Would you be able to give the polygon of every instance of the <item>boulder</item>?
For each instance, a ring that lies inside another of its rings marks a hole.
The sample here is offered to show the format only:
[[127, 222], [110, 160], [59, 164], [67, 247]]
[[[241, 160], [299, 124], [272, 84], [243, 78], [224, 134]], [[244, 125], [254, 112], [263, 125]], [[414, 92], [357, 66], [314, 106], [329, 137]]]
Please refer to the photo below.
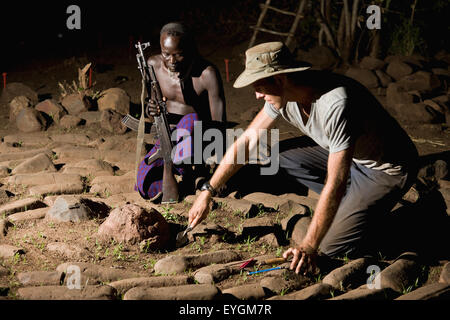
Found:
[[23, 249], [20, 248], [15, 246], [4, 244], [0, 244], [0, 258], [4, 259], [8, 259], [13, 257], [17, 254], [22, 254], [24, 253]]
[[30, 99], [25, 96], [16, 96], [9, 104], [9, 120], [11, 123], [15, 123], [15, 121], [19, 113], [24, 109], [26, 109], [32, 107], [32, 104]]
[[297, 59], [307, 62], [311, 64], [313, 68], [323, 70], [330, 70], [338, 63], [338, 59], [331, 49], [325, 46], [316, 46], [307, 52], [299, 50], [297, 54]]
[[368, 88], [377, 88], [379, 85], [377, 76], [371, 70], [358, 68], [354, 67], [351, 67], [346, 71], [345, 75], [356, 80]]
[[272, 297], [267, 300], [321, 300], [326, 299], [331, 297], [331, 293], [334, 289], [330, 285], [322, 283], [317, 283], [317, 284], [307, 287], [301, 290], [296, 291], [283, 295]]
[[108, 218], [101, 224], [98, 230], [99, 235], [113, 238], [119, 242], [125, 242], [133, 244], [141, 242], [141, 241], [151, 239], [149, 243], [149, 250], [155, 250], [162, 249], [167, 243], [170, 237], [170, 232], [168, 223], [160, 213], [154, 209], [147, 210], [139, 206], [133, 204], [129, 204], [115, 209], [110, 213]]
[[364, 69], [373, 70], [383, 69], [386, 64], [386, 62], [382, 60], [369, 56], [367, 56], [363, 58], [360, 63], [360, 67]]
[[244, 300], [263, 300], [266, 296], [266, 292], [262, 286], [256, 283], [257, 284], [248, 284], [230, 288], [222, 291], [224, 298], [227, 298], [229, 295], [235, 299]]
[[48, 115], [55, 123], [59, 123], [60, 120], [66, 113], [63, 107], [56, 101], [52, 99], [47, 99], [35, 105], [35, 109]]
[[123, 116], [129, 113], [130, 102], [130, 98], [127, 93], [123, 89], [119, 88], [109, 88], [101, 93], [101, 95], [97, 102], [99, 111], [103, 111], [108, 109], [116, 111], [119, 114]]
[[386, 70], [387, 74], [389, 75], [396, 80], [399, 80], [404, 77], [413, 73], [414, 69], [408, 64], [404, 62], [397, 60], [393, 60], [395, 61], [390, 62]]
[[82, 123], [82, 119], [80, 117], [73, 115], [72, 115], [68, 114], [70, 115], [65, 115], [60, 119], [59, 124], [58, 122], [59, 127], [66, 129], [72, 129], [76, 127]]
[[[401, 293], [407, 288], [412, 285], [414, 285], [417, 279], [420, 275], [421, 266], [417, 261], [417, 255], [414, 253], [404, 253], [393, 263], [382, 271], [378, 276], [379, 277], [381, 289], [389, 288], [397, 292]], [[377, 280], [375, 277], [375, 281]]]
[[127, 128], [121, 121], [123, 117], [123, 116], [117, 112], [116, 111], [107, 109], [102, 111], [101, 114], [100, 118], [101, 128], [111, 133], [120, 134], [122, 134], [126, 132]]
[[28, 98], [31, 102], [33, 106], [34, 105], [39, 102], [38, 101], [38, 94], [28, 86], [22, 83], [14, 82], [12, 82], [7, 84], [5, 88], [2, 91], [1, 100], [0, 98], [1, 103], [7, 104], [11, 102], [15, 97], [20, 96], [24, 96]]
[[18, 200], [11, 202], [5, 204], [0, 207], [0, 215], [4, 215], [2, 214], [9, 215], [18, 212], [26, 211], [31, 209], [35, 209], [42, 208], [46, 206], [43, 202], [38, 199], [31, 197], [32, 198], [27, 198]]
[[387, 86], [386, 97], [386, 102], [389, 107], [393, 107], [397, 104], [405, 104], [417, 102], [417, 99], [411, 94], [407, 92], [400, 86], [396, 83], [391, 83]]
[[101, 120], [101, 112], [99, 111], [89, 111], [85, 112], [81, 112], [80, 114], [76, 115], [86, 122], [86, 125], [89, 125], [99, 123]]
[[47, 122], [40, 112], [32, 108], [23, 108], [19, 113], [16, 118], [16, 125], [19, 130], [26, 133], [35, 132], [41, 131], [45, 129], [47, 125]]
[[334, 289], [343, 291], [349, 288], [355, 288], [360, 286], [364, 284], [369, 276], [367, 272], [367, 268], [373, 261], [370, 259], [364, 257], [352, 261], [339, 268], [335, 269], [328, 274], [323, 278], [322, 283], [329, 285]]
[[441, 123], [445, 121], [445, 116], [441, 113], [432, 108], [424, 103], [398, 103], [391, 107], [392, 114], [396, 119], [403, 123], [419, 123], [423, 124], [430, 123]]
[[406, 91], [411, 91], [416, 90], [425, 92], [429, 92], [439, 87], [440, 87], [440, 80], [436, 76], [429, 72], [423, 71], [418, 71], [418, 72], [405, 76], [398, 80], [396, 83]]
[[450, 284], [450, 262], [447, 262], [444, 266], [441, 272], [439, 280], [440, 283], [449, 284]]
[[75, 93], [67, 95], [62, 99], [61, 103], [69, 115], [77, 115], [81, 113], [82, 112], [87, 112], [90, 107], [90, 103], [87, 97], [81, 94]]
[[117, 290], [118, 294], [124, 294], [129, 290], [136, 287], [144, 287], [148, 288], [153, 287], [155, 288], [176, 286], [192, 284], [192, 278], [186, 275], [181, 275], [177, 276], [160, 276], [131, 278], [115, 281], [108, 284]]
[[71, 197], [59, 196], [55, 201], [53, 205], [46, 214], [46, 218], [56, 221], [61, 222], [78, 222], [88, 220], [93, 214], [89, 208], [84, 204], [80, 202], [77, 198]]

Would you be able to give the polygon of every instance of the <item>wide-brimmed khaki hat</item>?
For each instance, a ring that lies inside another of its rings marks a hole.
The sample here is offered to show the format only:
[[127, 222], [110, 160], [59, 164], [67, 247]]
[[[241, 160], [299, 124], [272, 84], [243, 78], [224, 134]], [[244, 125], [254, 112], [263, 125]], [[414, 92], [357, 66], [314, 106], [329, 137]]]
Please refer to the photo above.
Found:
[[311, 68], [311, 65], [305, 62], [298, 62], [294, 60], [292, 55], [288, 48], [281, 42], [269, 42], [260, 44], [248, 49], [246, 52], [246, 67], [236, 80], [233, 86], [236, 88], [241, 88], [251, 84], [256, 81], [261, 79], [283, 73], [303, 71]]

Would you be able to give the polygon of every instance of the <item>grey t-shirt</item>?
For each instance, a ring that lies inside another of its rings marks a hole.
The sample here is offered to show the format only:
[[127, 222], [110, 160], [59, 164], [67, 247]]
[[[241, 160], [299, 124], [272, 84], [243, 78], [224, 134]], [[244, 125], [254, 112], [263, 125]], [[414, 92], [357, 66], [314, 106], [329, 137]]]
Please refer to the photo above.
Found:
[[396, 175], [403, 174], [409, 162], [415, 159], [416, 151], [415, 147], [407, 135], [394, 119], [382, 108], [373, 96], [359, 92], [353, 98], [349, 93], [349, 88], [341, 86], [331, 90], [324, 94], [317, 100], [312, 103], [310, 115], [306, 123], [303, 122], [297, 102], [289, 102], [278, 111], [272, 104], [266, 102], [264, 108], [266, 114], [275, 119], [281, 114], [286, 120], [295, 126], [312, 139], [320, 146], [332, 153], [338, 152], [346, 149], [354, 142], [356, 143], [353, 161], [372, 169], [381, 170], [390, 175]]

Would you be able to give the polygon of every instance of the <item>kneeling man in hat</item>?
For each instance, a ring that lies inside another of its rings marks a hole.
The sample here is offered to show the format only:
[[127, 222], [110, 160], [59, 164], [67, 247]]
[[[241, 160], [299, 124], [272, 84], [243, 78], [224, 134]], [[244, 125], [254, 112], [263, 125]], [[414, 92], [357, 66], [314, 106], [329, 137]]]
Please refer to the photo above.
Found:
[[313, 144], [296, 146], [279, 154], [280, 170], [299, 183], [320, 194], [318, 202], [306, 235], [298, 247], [286, 250], [282, 256], [286, 259], [292, 255], [291, 270], [304, 273], [314, 269], [316, 257], [319, 252], [330, 257], [344, 255], [351, 257], [377, 253], [382, 243], [386, 241], [384, 220], [397, 202], [408, 190], [416, 178], [418, 153], [412, 141], [394, 118], [390, 116], [373, 95], [360, 83], [339, 74], [311, 69], [305, 64], [295, 62], [288, 48], [280, 42], [271, 42], [254, 46], [246, 51], [246, 68], [233, 85], [237, 88], [253, 85], [257, 99], [265, 99], [265, 104], [246, 130], [227, 151], [211, 179], [203, 185], [202, 190], [189, 212], [189, 223], [192, 228], [208, 216], [209, 203], [216, 190], [244, 165], [235, 162], [239, 148], [249, 151], [249, 137], [253, 132], [272, 128], [279, 115], [313, 140]]

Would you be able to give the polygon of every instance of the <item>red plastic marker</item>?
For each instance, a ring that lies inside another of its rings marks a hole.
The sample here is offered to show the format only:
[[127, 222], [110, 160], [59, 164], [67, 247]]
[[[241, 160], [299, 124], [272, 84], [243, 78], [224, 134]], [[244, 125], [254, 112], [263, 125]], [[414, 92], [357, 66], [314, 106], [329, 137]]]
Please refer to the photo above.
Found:
[[90, 67], [89, 70], [89, 88], [91, 88], [92, 84], [92, 67]]
[[224, 59], [225, 63], [226, 71], [226, 81], [229, 82], [229, 69], [228, 67], [229, 59]]
[[3, 88], [7, 87], [6, 86], [6, 77], [7, 73], [5, 72], [2, 73], [3, 77]]

